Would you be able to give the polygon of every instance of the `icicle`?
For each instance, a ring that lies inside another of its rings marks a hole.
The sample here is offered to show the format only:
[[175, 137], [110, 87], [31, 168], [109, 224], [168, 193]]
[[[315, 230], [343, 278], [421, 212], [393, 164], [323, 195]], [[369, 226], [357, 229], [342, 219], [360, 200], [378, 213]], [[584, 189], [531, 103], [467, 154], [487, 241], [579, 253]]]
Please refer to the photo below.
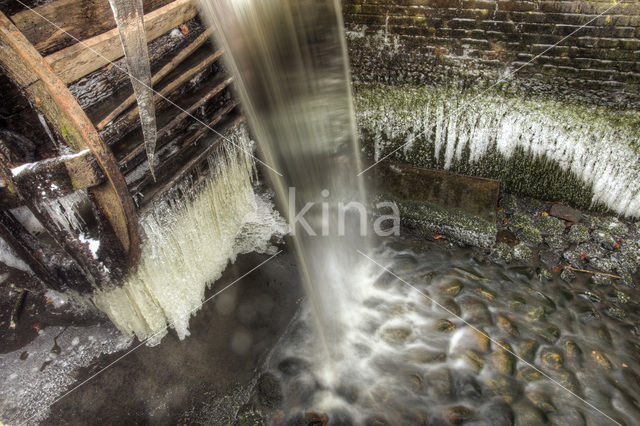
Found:
[[147, 345], [158, 344], [166, 332], [167, 325], [171, 325], [181, 339], [188, 335], [189, 318], [201, 306], [206, 287], [219, 278], [229, 262], [234, 260], [238, 254], [252, 251], [269, 252], [273, 249], [269, 242], [272, 235], [281, 236], [287, 232], [287, 225], [274, 209], [270, 202], [254, 195], [251, 180], [255, 168], [246, 131], [231, 136], [231, 143], [225, 144], [222, 151], [209, 159], [211, 175], [193, 192], [193, 182], [186, 180], [162, 202], [156, 203], [153, 211], [140, 219], [146, 236], [137, 270], [130, 275], [122, 286], [97, 293], [94, 297], [95, 304], [104, 311], [123, 333], [136, 336], [141, 340], [149, 338]]
[[154, 154], [157, 135], [154, 100], [148, 54], [146, 36], [144, 25], [143, 8], [142, 0], [109, 0], [119, 32], [129, 71], [129, 75], [137, 101], [146, 151], [152, 176], [155, 181], [154, 166]]

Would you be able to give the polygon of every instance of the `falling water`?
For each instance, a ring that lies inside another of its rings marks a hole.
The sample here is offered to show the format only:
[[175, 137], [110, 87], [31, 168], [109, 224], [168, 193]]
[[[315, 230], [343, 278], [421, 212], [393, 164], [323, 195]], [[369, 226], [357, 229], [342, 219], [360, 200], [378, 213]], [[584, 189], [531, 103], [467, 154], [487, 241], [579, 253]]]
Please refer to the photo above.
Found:
[[[357, 215], [353, 208], [347, 212], [344, 226], [340, 226], [339, 203], [360, 202], [363, 207], [365, 199], [362, 181], [355, 177], [360, 169], [344, 37], [339, 2], [331, 0], [262, 0], [258, 1], [202, 1], [203, 15], [218, 29], [215, 33], [219, 43], [226, 49], [228, 64], [233, 74], [251, 127], [257, 141], [282, 210], [288, 213], [301, 272], [312, 307], [322, 346], [331, 367], [342, 356], [339, 342], [345, 330], [347, 304], [356, 289], [350, 280], [362, 259], [356, 250], [365, 246], [365, 239], [360, 236], [362, 209]], [[296, 221], [303, 213], [308, 225]], [[327, 367], [328, 378], [336, 370]]]
[[142, 0], [109, 0], [118, 29], [126, 59], [130, 78], [138, 104], [141, 125], [150, 171], [154, 176], [154, 157], [157, 135], [154, 99], [144, 23]]

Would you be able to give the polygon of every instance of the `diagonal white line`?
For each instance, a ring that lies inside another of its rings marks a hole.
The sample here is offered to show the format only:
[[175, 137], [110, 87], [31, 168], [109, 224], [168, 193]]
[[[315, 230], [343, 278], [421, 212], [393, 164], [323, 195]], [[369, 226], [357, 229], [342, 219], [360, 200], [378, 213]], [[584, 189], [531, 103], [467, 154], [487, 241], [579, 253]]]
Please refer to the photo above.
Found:
[[61, 32], [67, 35], [81, 45], [106, 61], [122, 72], [128, 75], [130, 78], [135, 80], [142, 85], [147, 88], [170, 104], [214, 133], [226, 141], [249, 154], [257, 161], [281, 177], [283, 176], [282, 174], [264, 162], [259, 159], [249, 152], [243, 147], [238, 145], [211, 127], [207, 124], [190, 113], [166, 97], [129, 73], [127, 69], [120, 66], [113, 62], [84, 42], [68, 32], [38, 12], [25, 4], [20, 0], [15, 0], [20, 4], [41, 18]]
[[491, 337], [485, 332], [476, 327], [433, 299], [423, 292], [394, 273], [390, 270], [359, 250], [355, 250], [361, 255], [369, 260], [408, 286], [415, 290], [423, 296], [454, 317], [460, 320], [476, 332], [486, 337], [497, 346], [509, 353], [519, 360], [535, 370], [553, 383], [566, 391], [617, 425], [622, 426], [621, 424], [612, 418], [592, 404], [569, 389], [539, 369], [534, 365], [524, 359], [508, 348]]
[[[163, 328], [157, 331], [130, 350], [122, 355], [112, 362], [62, 395], [53, 401], [49, 406], [52, 406], [73, 392], [123, 359], [142, 346], [148, 341], [169, 328], [173, 326], [175, 322], [168, 324]], [[199, 307], [189, 312], [189, 317], [197, 311], [203, 307], [206, 303], [259, 268], [271, 260], [283, 251], [280, 250], [274, 254], [223, 288], [204, 300]], [[35, 415], [25, 421], [27, 424]]]
[[[616, 2], [614, 4], [584, 24], [582, 25], [560, 40], [529, 60], [514, 71], [510, 71], [508, 74], [514, 75], [526, 66], [572, 36], [577, 32], [594, 21], [598, 18], [604, 15], [617, 6], [620, 3]], [[463, 109], [468, 107], [471, 102], [473, 102], [485, 94], [494, 87], [503, 81], [504, 81], [505, 77], [501, 77], [490, 86], [471, 99], [455, 109], [449, 114], [454, 114]], [[386, 155], [364, 170], [358, 173], [356, 176], [360, 176], [404, 147], [409, 143], [409, 140]], [[425, 131], [416, 136], [417, 137], [424, 135]]]

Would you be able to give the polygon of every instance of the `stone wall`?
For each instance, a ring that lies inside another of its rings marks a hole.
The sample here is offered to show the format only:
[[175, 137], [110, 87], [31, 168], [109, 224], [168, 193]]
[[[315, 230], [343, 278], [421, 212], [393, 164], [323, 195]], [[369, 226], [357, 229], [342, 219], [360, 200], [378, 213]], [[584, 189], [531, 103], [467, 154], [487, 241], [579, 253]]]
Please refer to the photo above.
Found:
[[346, 26], [354, 77], [358, 80], [396, 83], [407, 82], [438, 82], [451, 79], [451, 74], [469, 76], [475, 81], [481, 76], [489, 85], [500, 79], [539, 92], [582, 97], [599, 104], [625, 108], [640, 105], [640, 1], [634, 0], [577, 0], [343, 0], [343, 13]]

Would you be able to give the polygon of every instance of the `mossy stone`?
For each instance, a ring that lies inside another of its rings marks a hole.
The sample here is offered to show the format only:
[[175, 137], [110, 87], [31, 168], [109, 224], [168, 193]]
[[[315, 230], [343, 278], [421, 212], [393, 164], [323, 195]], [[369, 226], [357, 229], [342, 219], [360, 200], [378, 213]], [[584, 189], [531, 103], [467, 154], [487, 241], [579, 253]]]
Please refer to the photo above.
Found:
[[588, 228], [583, 225], [579, 224], [574, 224], [570, 229], [567, 237], [570, 242], [577, 244], [587, 241], [589, 238], [589, 232]]
[[540, 232], [542, 236], [551, 235], [560, 235], [564, 231], [565, 227], [564, 223], [560, 219], [547, 215], [543, 215], [536, 219], [534, 225]]
[[532, 251], [529, 247], [524, 244], [517, 244], [513, 249], [513, 255], [514, 259], [521, 261], [528, 262], [532, 260], [533, 255]]
[[542, 241], [542, 237], [540, 231], [536, 228], [532, 226], [527, 225], [522, 228], [519, 233], [521, 241], [530, 245], [539, 245]]

